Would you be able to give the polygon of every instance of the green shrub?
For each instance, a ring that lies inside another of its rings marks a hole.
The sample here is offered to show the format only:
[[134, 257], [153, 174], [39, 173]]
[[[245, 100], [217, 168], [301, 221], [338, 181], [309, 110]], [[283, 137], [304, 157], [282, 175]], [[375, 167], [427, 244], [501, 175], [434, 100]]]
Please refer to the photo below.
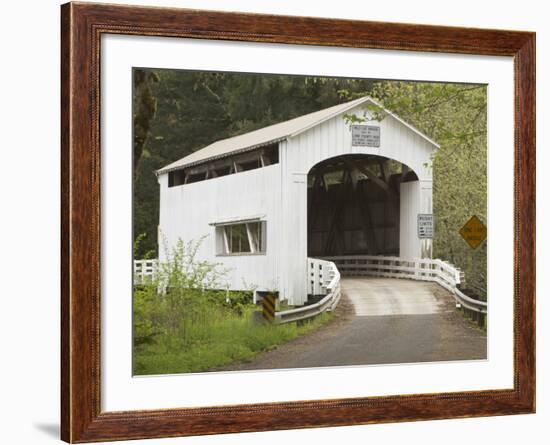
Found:
[[227, 272], [217, 264], [197, 260], [197, 254], [201, 240], [185, 243], [180, 240], [166, 256], [166, 262], [160, 266], [157, 276], [149, 283], [134, 287], [134, 352], [133, 356], [134, 374], [160, 374], [204, 371], [236, 361], [249, 360], [262, 351], [288, 341], [319, 326], [331, 317], [326, 314], [300, 326], [295, 324], [279, 325], [259, 324], [253, 321], [253, 312], [258, 309], [252, 302], [252, 291], [229, 291], [225, 281]]
[[133, 312], [133, 336], [135, 345], [149, 344], [153, 342], [155, 336], [161, 334], [161, 305], [156, 291], [152, 291], [151, 286], [136, 286], [134, 289]]

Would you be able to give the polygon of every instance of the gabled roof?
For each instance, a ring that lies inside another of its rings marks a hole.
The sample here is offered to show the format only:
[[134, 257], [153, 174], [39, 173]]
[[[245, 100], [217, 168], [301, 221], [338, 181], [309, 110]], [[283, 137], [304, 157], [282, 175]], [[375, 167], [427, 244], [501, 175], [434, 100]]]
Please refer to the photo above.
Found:
[[359, 105], [368, 102], [380, 108], [439, 149], [439, 145], [415, 128], [384, 108], [370, 97], [366, 96], [355, 100], [327, 108], [286, 121], [233, 137], [217, 141], [201, 149], [158, 170], [157, 174], [165, 173], [186, 167], [236, 154], [281, 141], [299, 134], [333, 117], [346, 112]]

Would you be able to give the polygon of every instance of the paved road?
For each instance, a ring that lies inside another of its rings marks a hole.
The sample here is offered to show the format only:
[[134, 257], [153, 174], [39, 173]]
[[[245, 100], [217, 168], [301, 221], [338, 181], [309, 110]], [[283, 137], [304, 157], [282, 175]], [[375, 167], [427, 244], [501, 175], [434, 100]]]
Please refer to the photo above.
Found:
[[253, 362], [230, 366], [227, 370], [289, 368], [374, 364], [406, 363], [436, 361], [486, 359], [486, 334], [463, 317], [455, 308], [454, 300], [450, 294], [435, 283], [382, 278], [344, 278], [341, 283], [344, 295], [332, 321], [318, 330], [258, 356]]

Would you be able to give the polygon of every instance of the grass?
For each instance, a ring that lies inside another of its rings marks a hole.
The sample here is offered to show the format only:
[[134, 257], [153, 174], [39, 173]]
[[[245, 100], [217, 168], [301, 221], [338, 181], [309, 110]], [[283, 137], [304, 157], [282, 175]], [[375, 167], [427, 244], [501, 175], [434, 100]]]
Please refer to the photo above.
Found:
[[212, 317], [206, 322], [189, 324], [186, 328], [185, 335], [158, 334], [149, 343], [137, 345], [134, 349], [133, 366], [135, 375], [144, 375], [201, 372], [210, 370], [237, 362], [252, 360], [256, 355], [318, 328], [333, 316], [327, 313], [321, 315], [310, 321], [299, 324], [295, 323], [280, 325], [259, 324], [252, 321], [252, 313], [255, 309], [251, 305], [241, 315], [224, 313], [217, 317]]
[[165, 259], [151, 281], [134, 287], [133, 304], [133, 375], [171, 374], [209, 371], [234, 363], [253, 359], [256, 355], [316, 329], [332, 317], [328, 314], [323, 314], [308, 322], [271, 325], [253, 321], [253, 313], [259, 309], [252, 302], [253, 290], [229, 291], [226, 281], [227, 271], [219, 264], [198, 260], [197, 254], [203, 238], [196, 241], [178, 240], [171, 251], [165, 246]]

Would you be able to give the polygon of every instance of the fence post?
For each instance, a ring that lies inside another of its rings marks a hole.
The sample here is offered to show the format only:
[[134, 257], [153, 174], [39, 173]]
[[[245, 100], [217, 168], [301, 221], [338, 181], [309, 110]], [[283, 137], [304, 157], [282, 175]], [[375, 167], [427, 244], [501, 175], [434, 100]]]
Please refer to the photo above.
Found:
[[322, 292], [322, 288], [324, 281], [324, 274], [323, 263], [319, 262], [317, 266], [317, 273], [318, 273], [316, 282], [317, 290], [316, 295], [320, 295]]
[[313, 261], [308, 259], [308, 263], [309, 281], [309, 294], [313, 295], [314, 293], [314, 263]]
[[275, 295], [270, 293], [263, 296], [261, 301], [263, 318], [268, 322], [272, 324], [275, 320], [276, 316], [276, 310]]
[[322, 266], [323, 270], [322, 271], [322, 276], [320, 280], [320, 284], [322, 293], [325, 295], [329, 292], [327, 287], [332, 279], [331, 266], [329, 263], [323, 263]]
[[456, 285], [461, 284], [461, 270], [457, 268], [455, 270], [455, 281]]

